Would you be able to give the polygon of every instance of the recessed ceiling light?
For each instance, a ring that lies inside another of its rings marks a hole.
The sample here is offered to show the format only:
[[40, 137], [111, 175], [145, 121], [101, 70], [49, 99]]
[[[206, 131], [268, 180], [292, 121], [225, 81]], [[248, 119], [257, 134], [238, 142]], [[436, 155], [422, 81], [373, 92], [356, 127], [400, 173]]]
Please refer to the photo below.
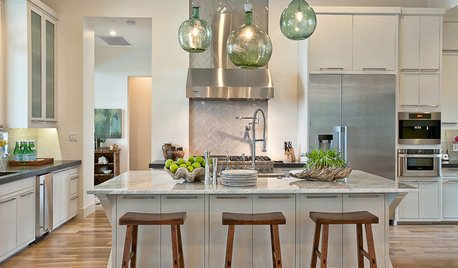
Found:
[[110, 30], [110, 35], [113, 36], [115, 36], [117, 34], [116, 31], [112, 30], [111, 32]]

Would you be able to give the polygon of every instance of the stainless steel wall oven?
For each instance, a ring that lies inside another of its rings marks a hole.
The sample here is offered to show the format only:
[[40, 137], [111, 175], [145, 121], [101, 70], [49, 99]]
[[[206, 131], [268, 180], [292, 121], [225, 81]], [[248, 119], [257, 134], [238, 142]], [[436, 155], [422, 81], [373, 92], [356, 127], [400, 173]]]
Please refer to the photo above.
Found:
[[441, 170], [441, 149], [398, 149], [398, 176], [403, 177], [436, 177], [441, 176], [440, 170]]
[[423, 144], [440, 144], [441, 134], [441, 112], [421, 113], [417, 113], [401, 112], [398, 114], [399, 126], [399, 144], [412, 144], [416, 145]]

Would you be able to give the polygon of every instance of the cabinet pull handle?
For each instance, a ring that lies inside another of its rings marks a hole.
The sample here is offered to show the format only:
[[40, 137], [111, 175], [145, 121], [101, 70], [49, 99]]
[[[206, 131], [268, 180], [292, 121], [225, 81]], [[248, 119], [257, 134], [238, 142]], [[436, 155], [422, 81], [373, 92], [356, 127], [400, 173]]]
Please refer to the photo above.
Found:
[[70, 200], [74, 200], [78, 198], [79, 196], [80, 195], [75, 195], [75, 196], [70, 199]]
[[307, 196], [308, 199], [326, 199], [337, 198], [339, 197], [335, 195], [331, 196], [317, 196], [313, 195], [311, 196]]
[[79, 176], [75, 176], [75, 177], [70, 178], [70, 180], [74, 180], [78, 178], [79, 178]]
[[352, 198], [376, 198], [380, 196], [381, 195], [350, 195], [347, 197]]
[[420, 105], [415, 105], [411, 104], [413, 105], [405, 104], [401, 104], [401, 106], [408, 107], [417, 107]]
[[1, 204], [7, 203], [16, 199], [16, 197], [15, 197], [2, 201], [0, 201], [0, 205]]
[[426, 69], [421, 69], [422, 72], [436, 72], [440, 70], [436, 68], [434, 69], [430, 68], [432, 69], [424, 68]]
[[420, 183], [425, 184], [431, 184], [438, 183], [438, 181], [419, 181]]
[[165, 198], [170, 199], [198, 199], [198, 196], [182, 196], [178, 197], [174, 196], [168, 196]]
[[456, 49], [443, 49], [442, 52], [445, 53], [458, 53], [458, 50]]
[[153, 196], [138, 196], [140, 197], [134, 196], [123, 196], [123, 199], [155, 199], [155, 197]]
[[239, 197], [231, 196], [226, 196], [228, 197], [224, 196], [217, 196], [216, 199], [247, 199], [247, 197], [245, 196], [237, 196]]
[[440, 122], [443, 124], [457, 124], [458, 122]]
[[291, 197], [289, 196], [259, 196], [259, 199], [288, 199]]
[[361, 69], [364, 71], [386, 71], [386, 68], [384, 67], [365, 67]]
[[30, 191], [30, 192], [22, 194], [21, 196], [20, 194], [20, 197], [24, 197], [34, 193], [34, 191]]
[[340, 67], [323, 67], [319, 69], [321, 70], [319, 71], [331, 71], [344, 70], [344, 68]]
[[407, 68], [402, 68], [401, 71], [404, 72], [417, 72], [421, 69]]
[[435, 108], [440, 106], [438, 105], [419, 105], [423, 107], [423, 106], [426, 107], [431, 107]]

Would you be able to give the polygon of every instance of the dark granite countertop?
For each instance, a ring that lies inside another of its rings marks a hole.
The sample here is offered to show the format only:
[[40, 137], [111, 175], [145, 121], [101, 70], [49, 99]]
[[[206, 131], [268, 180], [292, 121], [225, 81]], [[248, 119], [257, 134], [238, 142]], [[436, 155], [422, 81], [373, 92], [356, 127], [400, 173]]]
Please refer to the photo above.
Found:
[[442, 161], [442, 167], [445, 168], [458, 168], [458, 160], [452, 160], [448, 161]]
[[[304, 163], [294, 162], [296, 163], [286, 163], [279, 161], [274, 161], [274, 168], [302, 168], [304, 165]], [[157, 160], [155, 161], [154, 161], [149, 164], [149, 168], [154, 169], [161, 169], [164, 167], [165, 161], [166, 160]]]
[[81, 160], [57, 160], [53, 162], [55, 163], [39, 166], [10, 166], [6, 168], [7, 169], [1, 172], [16, 172], [16, 173], [0, 177], [0, 184], [3, 184], [14, 181], [30, 177], [42, 175], [48, 173], [67, 168], [76, 166], [81, 165]]

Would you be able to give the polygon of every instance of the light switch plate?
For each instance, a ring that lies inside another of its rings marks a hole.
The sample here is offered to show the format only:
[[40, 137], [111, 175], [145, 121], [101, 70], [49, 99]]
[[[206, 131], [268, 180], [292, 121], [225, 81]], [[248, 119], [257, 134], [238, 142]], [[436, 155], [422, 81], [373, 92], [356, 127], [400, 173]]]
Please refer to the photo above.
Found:
[[77, 134], [70, 134], [70, 141], [73, 142], [77, 142]]

